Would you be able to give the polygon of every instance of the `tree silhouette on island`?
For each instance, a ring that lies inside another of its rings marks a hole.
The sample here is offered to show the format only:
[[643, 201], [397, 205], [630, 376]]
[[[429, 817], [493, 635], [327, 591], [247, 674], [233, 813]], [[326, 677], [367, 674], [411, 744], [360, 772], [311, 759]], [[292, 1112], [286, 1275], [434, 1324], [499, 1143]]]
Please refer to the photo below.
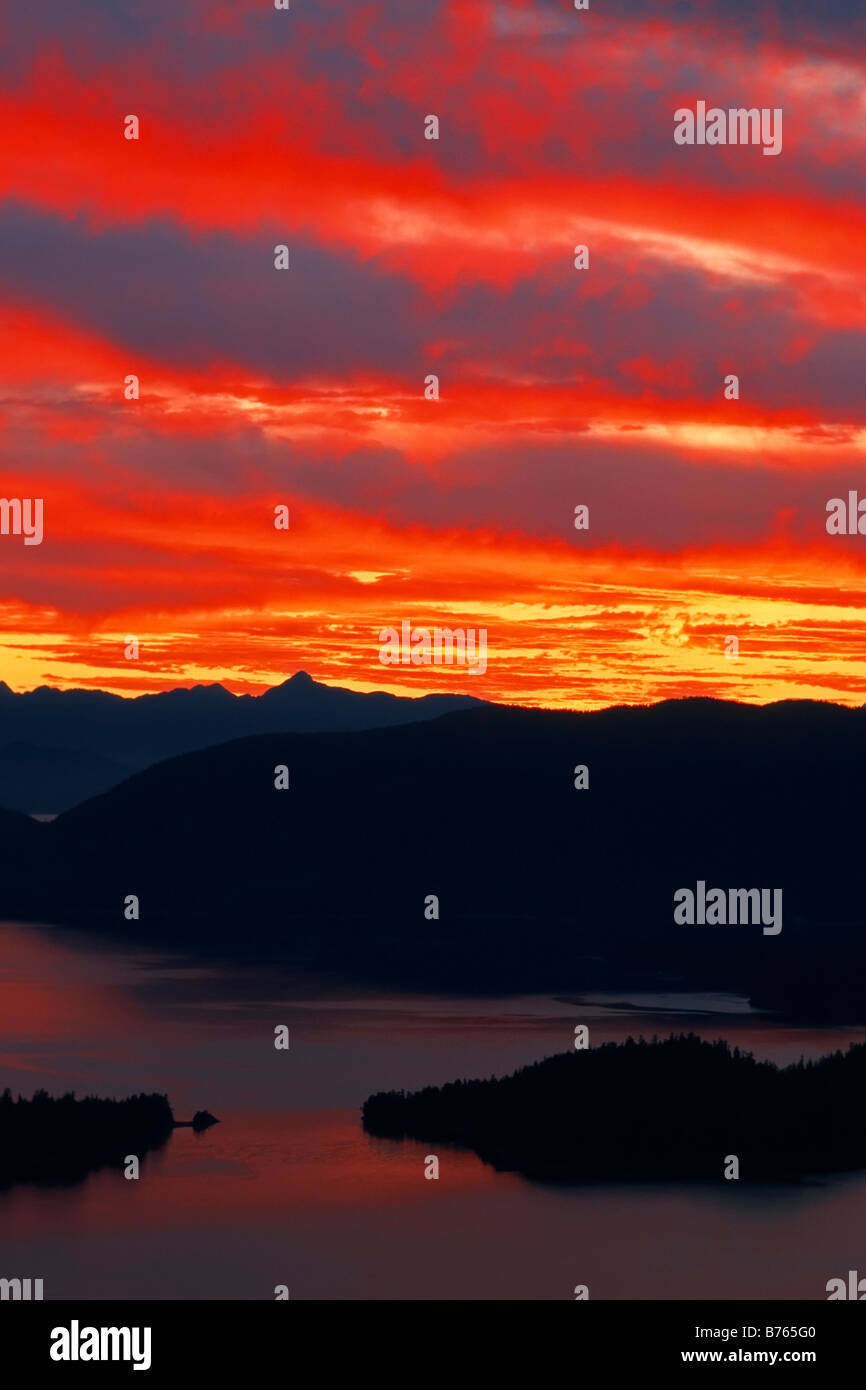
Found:
[[741, 1180], [775, 1181], [866, 1166], [866, 1116], [861, 1103], [866, 1075], [866, 1045], [859, 1044], [819, 1059], [780, 1068], [720, 1041], [705, 1042], [692, 1033], [659, 1040], [633, 1039], [553, 1056], [501, 1079], [459, 1081], [414, 1092], [388, 1092], [371, 1095], [362, 1107], [364, 1129], [374, 1136], [448, 1143], [471, 1149], [493, 1167], [537, 1179], [567, 1181], [690, 1179], [723, 1180], [730, 1157], [737, 1157]]
[[19, 1096], [15, 1100], [8, 1088], [0, 1096], [0, 1189], [24, 1182], [40, 1185], [67, 1185], [80, 1181], [90, 1173], [106, 1167], [122, 1168], [129, 1153], [141, 1158], [166, 1143], [172, 1129], [184, 1124], [199, 1132], [218, 1122], [208, 1111], [198, 1111], [189, 1122], [176, 1122], [167, 1098], [164, 1094], [139, 1094], [120, 1100], [93, 1097], [77, 1098], [73, 1092], [54, 1099], [44, 1090], [37, 1091], [31, 1100]]

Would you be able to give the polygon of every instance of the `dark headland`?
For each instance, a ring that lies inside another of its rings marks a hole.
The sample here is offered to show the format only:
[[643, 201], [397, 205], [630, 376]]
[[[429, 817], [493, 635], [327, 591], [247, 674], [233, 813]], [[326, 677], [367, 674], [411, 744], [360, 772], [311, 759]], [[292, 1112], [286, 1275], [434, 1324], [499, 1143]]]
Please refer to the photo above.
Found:
[[[165, 1094], [139, 1094], [120, 1100], [91, 1097], [77, 1098], [73, 1092], [53, 1099], [42, 1089], [30, 1099], [19, 1096], [15, 1099], [8, 1087], [0, 1096], [0, 1189], [24, 1182], [44, 1186], [73, 1184], [84, 1179], [89, 1173], [105, 1168], [122, 1168], [131, 1153], [139, 1159], [164, 1144], [177, 1124]], [[218, 1121], [206, 1111], [198, 1111], [189, 1124], [199, 1131]]]
[[650, 1041], [634, 1040], [553, 1056], [501, 1079], [459, 1081], [414, 1092], [388, 1092], [371, 1095], [362, 1108], [364, 1128], [374, 1136], [451, 1144], [470, 1149], [491, 1166], [541, 1180], [565, 1181], [701, 1179], [724, 1181], [726, 1162], [735, 1155], [741, 1181], [776, 1181], [866, 1167], [866, 1112], [861, 1104], [866, 1076], [866, 1045], [860, 1044], [813, 1061], [780, 1068], [720, 1041], [710, 1043], [691, 1034]]

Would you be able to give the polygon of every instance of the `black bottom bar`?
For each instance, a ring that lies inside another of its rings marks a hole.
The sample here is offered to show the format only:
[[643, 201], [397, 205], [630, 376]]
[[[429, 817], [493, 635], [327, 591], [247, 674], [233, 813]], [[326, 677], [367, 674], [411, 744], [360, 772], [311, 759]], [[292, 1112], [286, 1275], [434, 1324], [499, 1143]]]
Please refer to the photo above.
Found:
[[[715, 1365], [732, 1372], [742, 1366], [763, 1366], [767, 1371], [797, 1366], [819, 1374], [823, 1385], [832, 1374], [858, 1363], [866, 1329], [866, 1314], [836, 1302], [575, 1302], [569, 1306], [540, 1303], [295, 1302], [57, 1302], [0, 1304], [3, 1382], [27, 1384], [36, 1372], [56, 1381], [133, 1376], [132, 1384], [170, 1383], [179, 1375], [191, 1375], [193, 1385], [207, 1385], [206, 1377], [244, 1376], [252, 1390], [263, 1376], [284, 1375], [286, 1384], [315, 1384], [323, 1374], [362, 1375], [433, 1385], [438, 1372], [446, 1390], [455, 1376], [464, 1379], [468, 1360], [484, 1368], [485, 1383], [495, 1390], [501, 1364], [503, 1381], [541, 1385], [585, 1373], [643, 1372], [646, 1376]], [[106, 1359], [89, 1359], [94, 1350]]]

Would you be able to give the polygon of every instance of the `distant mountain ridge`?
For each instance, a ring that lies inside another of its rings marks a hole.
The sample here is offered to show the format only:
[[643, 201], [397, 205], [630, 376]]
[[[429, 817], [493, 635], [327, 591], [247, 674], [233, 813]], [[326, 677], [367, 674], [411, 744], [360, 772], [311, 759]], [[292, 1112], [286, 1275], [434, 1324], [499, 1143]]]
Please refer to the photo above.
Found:
[[22, 743], [11, 743], [0, 747], [0, 795], [6, 807], [30, 814], [54, 814], [66, 810], [84, 800], [108, 790], [138, 769], [97, 754]]
[[100, 691], [58, 689], [45, 686], [18, 695], [0, 681], [0, 806], [25, 812], [57, 813], [112, 787], [132, 773], [162, 759], [253, 734], [287, 731], [305, 732], [362, 730], [422, 720], [485, 703], [471, 696], [436, 694], [418, 697], [395, 696], [385, 692], [362, 693], [316, 682], [306, 672], [301, 672], [259, 695], [234, 695], [220, 685], [205, 685], [128, 698]]

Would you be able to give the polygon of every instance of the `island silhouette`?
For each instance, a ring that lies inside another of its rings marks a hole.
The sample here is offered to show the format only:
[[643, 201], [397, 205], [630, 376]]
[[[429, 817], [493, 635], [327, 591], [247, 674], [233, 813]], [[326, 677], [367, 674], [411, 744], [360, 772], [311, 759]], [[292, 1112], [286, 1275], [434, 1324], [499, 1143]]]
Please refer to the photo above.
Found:
[[866, 1167], [866, 1117], [861, 1102], [866, 1075], [866, 1044], [782, 1068], [721, 1041], [708, 1042], [691, 1033], [647, 1041], [643, 1038], [555, 1055], [500, 1079], [458, 1081], [413, 1092], [395, 1091], [372, 1094], [362, 1106], [362, 1125], [371, 1136], [455, 1145], [472, 1150], [495, 1169], [515, 1171], [531, 1179], [561, 1181], [701, 1179], [770, 1182]]
[[165, 1144], [173, 1129], [184, 1123], [198, 1131], [218, 1122], [208, 1111], [198, 1111], [190, 1122], [176, 1122], [166, 1094], [136, 1094], [121, 1100], [86, 1096], [78, 1099], [72, 1091], [54, 1099], [44, 1089], [36, 1092], [31, 1099], [13, 1096], [9, 1087], [0, 1096], [0, 1189], [24, 1182], [41, 1186], [69, 1186], [84, 1179], [89, 1173], [105, 1168], [122, 1168], [131, 1153], [139, 1159]]

